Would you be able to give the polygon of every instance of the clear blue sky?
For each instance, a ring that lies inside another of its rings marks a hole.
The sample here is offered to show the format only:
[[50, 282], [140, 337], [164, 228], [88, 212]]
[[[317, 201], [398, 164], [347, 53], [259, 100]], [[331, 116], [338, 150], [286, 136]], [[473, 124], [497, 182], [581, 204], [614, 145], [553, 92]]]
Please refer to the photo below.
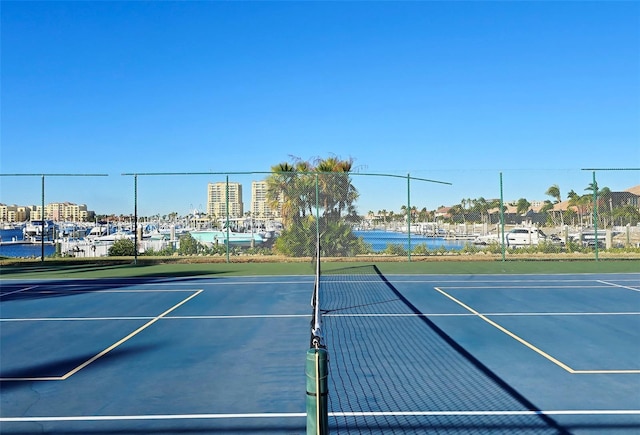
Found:
[[[453, 186], [412, 183], [412, 205], [431, 209], [460, 202], [464, 198], [499, 198], [499, 174], [503, 172], [505, 200], [544, 200], [547, 187], [558, 184], [564, 197], [572, 189], [582, 195], [593, 174], [580, 168], [640, 168], [640, 2], [627, 2], [21, 2], [1, 2], [1, 173], [106, 173], [106, 178], [47, 179], [46, 201], [85, 203], [98, 213], [133, 213], [133, 178], [120, 175], [129, 172], [186, 172], [269, 171], [271, 166], [295, 156], [305, 159], [334, 155], [353, 159], [359, 172], [398, 174], [451, 182]], [[224, 176], [139, 178], [140, 214], [180, 212], [206, 207], [206, 183], [225, 180]], [[405, 181], [355, 177], [354, 182], [362, 193], [358, 211], [397, 210], [406, 202]], [[40, 178], [0, 177], [0, 203], [40, 204]], [[599, 185], [618, 191], [640, 184], [640, 171], [597, 173]], [[256, 177], [230, 176], [231, 181], [243, 181], [246, 210], [250, 199], [250, 181]]]

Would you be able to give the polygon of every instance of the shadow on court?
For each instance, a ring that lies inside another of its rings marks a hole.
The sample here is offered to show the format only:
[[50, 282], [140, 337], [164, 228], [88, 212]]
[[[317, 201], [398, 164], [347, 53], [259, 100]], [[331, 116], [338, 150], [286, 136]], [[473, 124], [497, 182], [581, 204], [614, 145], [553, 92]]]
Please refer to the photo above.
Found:
[[[320, 303], [327, 346], [332, 358], [332, 371], [329, 402], [335, 417], [330, 419], [330, 425], [340, 433], [373, 432], [377, 433], [398, 432], [477, 433], [508, 432], [532, 434], [566, 434], [570, 432], [544, 413], [529, 400], [481, 362], [422, 313], [385, 277], [375, 265], [338, 268], [324, 271], [321, 278]], [[456, 414], [456, 410], [484, 410], [475, 415]], [[395, 413], [398, 409], [406, 413]]]
[[[46, 362], [47, 363], [29, 365], [25, 364], [18, 369], [3, 371], [0, 372], [0, 378], [9, 378], [26, 379], [24, 380], [8, 380], [0, 381], [0, 388], [4, 391], [8, 391], [14, 389], [19, 388], [26, 383], [31, 383], [33, 378], [45, 377], [61, 377], [70, 371], [76, 368], [95, 357], [95, 353], [86, 353], [65, 358]], [[160, 343], [152, 345], [141, 345], [121, 347], [112, 350], [100, 358], [92, 362], [92, 364], [84, 369], [86, 371], [102, 368], [122, 359], [139, 357], [144, 353], [162, 347]]]
[[[212, 272], [203, 272], [199, 275], [190, 271], [166, 273], [164, 276], [154, 272], [147, 275], [140, 273], [136, 276], [131, 278], [97, 278], [68, 280], [75, 271], [71, 270], [66, 275], [65, 279], [56, 279], [28, 282], [22, 282], [0, 281], [0, 302], [7, 302], [16, 300], [43, 299], [71, 296], [86, 293], [91, 293], [127, 287], [134, 285], [157, 284], [170, 284], [190, 282], [195, 282], [202, 276], [212, 279]], [[143, 268], [137, 270], [143, 273]], [[105, 265], [102, 269], [109, 269]], [[138, 268], [143, 266], [135, 266]]]

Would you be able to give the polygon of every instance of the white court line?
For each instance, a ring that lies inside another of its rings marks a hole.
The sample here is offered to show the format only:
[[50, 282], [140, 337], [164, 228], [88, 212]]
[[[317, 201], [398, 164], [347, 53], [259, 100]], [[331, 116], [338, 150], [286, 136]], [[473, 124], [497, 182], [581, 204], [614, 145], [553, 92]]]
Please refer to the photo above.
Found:
[[[166, 281], [157, 283], [153, 283], [119, 282], [121, 281], [110, 283], [108, 281], [90, 282], [81, 284], [75, 283], [63, 283], [55, 284], [47, 283], [48, 286], [57, 288], [74, 287], [80, 288], [91, 287], [103, 287], [106, 285], [117, 285], [123, 287], [145, 287], [150, 286], [154, 287], [165, 286], [173, 288], [174, 287], [182, 287], [186, 286], [191, 287], [195, 286], [193, 282], [184, 282], [186, 283]], [[279, 281], [275, 280], [259, 281], [237, 281], [215, 282], [197, 283], [201, 287], [202, 285], [213, 286], [246, 285], [261, 284], [306, 284], [313, 283], [313, 277], [305, 276], [305, 280], [293, 281]], [[164, 291], [171, 291], [169, 288]]]
[[626, 289], [633, 291], [640, 292], [640, 289], [635, 288], [631, 287], [608, 282], [600, 280], [597, 281], [604, 284], [611, 286]]
[[22, 292], [27, 291], [34, 288], [39, 287], [36, 285], [28, 287], [22, 289], [6, 293], [4, 293], [0, 294], [0, 298], [10, 295]]
[[640, 374], [640, 369], [633, 369], [591, 370], [576, 370], [529, 342], [519, 336], [506, 328], [490, 319], [487, 315], [481, 313], [446, 292], [440, 288], [434, 287], [435, 290], [475, 315], [479, 318], [538, 354], [554, 364], [572, 374]]
[[[180, 420], [203, 419], [241, 419], [264, 418], [297, 418], [306, 417], [306, 413], [230, 413], [226, 414], [176, 414], [134, 415], [109, 415], [87, 416], [56, 416], [44, 417], [40, 416], [28, 417], [1, 417], [0, 422], [60, 422], [83, 421], [118, 421], [141, 420]], [[528, 411], [400, 411], [378, 412], [329, 412], [328, 415], [332, 417], [365, 417], [388, 416], [526, 416], [561, 415], [640, 415], [640, 410], [560, 410]]]
[[63, 375], [59, 377], [35, 377], [31, 378], [27, 377], [5, 378], [0, 378], [0, 381], [38, 381], [65, 380], [91, 364], [138, 334], [175, 310], [200, 294], [203, 290], [197, 290], [197, 291], [157, 316], [154, 317], [146, 323], [115, 343]]
[[[497, 317], [501, 316], [505, 317], [542, 316], [609, 316], [632, 315], [640, 315], [640, 312], [521, 312], [502, 312], [498, 313], [482, 313], [487, 316]], [[397, 314], [390, 313], [384, 314], [377, 314], [373, 313], [369, 314], [345, 314], [329, 313], [322, 316], [325, 317], [477, 317], [477, 314], [471, 313], [447, 313]]]
[[74, 295], [89, 294], [96, 295], [110, 293], [169, 293], [190, 292], [195, 290], [187, 288], [188, 289], [158, 289], [152, 290], [130, 289], [106, 289], [97, 291], [80, 289], [76, 290], [42, 290], [30, 292], [30, 294], [51, 294]]
[[601, 289], [611, 287], [607, 285], [518, 285], [517, 287], [501, 285], [491, 286], [451, 286], [447, 285], [445, 286], [441, 286], [442, 288], [462, 290], [468, 289], [473, 290], [481, 289], [498, 290], [510, 290], [549, 289], [553, 290], [574, 289], [579, 289], [581, 290], [586, 288], [591, 289]]
[[[110, 317], [66, 317], [44, 318], [0, 318], [0, 322], [54, 322], [58, 321], [62, 322], [69, 321], [112, 321], [147, 320], [154, 319], [156, 316], [112, 316]], [[629, 315], [631, 316], [640, 315], [640, 312], [526, 312], [522, 313], [516, 312], [503, 312], [499, 313], [484, 313], [484, 315], [495, 317], [516, 317], [529, 316], [533, 317], [556, 316], [622, 316]], [[230, 319], [309, 318], [310, 314], [257, 314], [253, 315], [200, 315], [178, 316], [165, 316], [161, 320], [176, 320], [219, 319], [223, 320]], [[361, 314], [340, 314], [331, 313], [322, 315], [325, 317], [343, 317], [347, 318], [351, 317], [355, 318], [360, 317], [396, 317], [400, 318], [407, 317], [477, 317], [477, 315], [472, 313], [426, 313], [418, 314], [414, 313], [408, 314], [381, 313]]]
[[[157, 316], [129, 316], [119, 317], [113, 316], [111, 317], [77, 317], [33, 318], [0, 318], [0, 322], [43, 322], [66, 321], [92, 321], [145, 320], [155, 319]], [[311, 314], [283, 314], [263, 315], [257, 314], [255, 315], [202, 315], [180, 316], [165, 316], [158, 320], [178, 320], [201, 319], [234, 319], [289, 318], [309, 318]]]

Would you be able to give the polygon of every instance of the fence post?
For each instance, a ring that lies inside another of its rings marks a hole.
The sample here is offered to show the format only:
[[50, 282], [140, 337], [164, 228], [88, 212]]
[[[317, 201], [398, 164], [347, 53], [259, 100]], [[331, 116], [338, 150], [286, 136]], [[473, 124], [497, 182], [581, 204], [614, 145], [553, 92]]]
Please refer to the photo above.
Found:
[[229, 177], [230, 176], [226, 175], [225, 192], [225, 197], [226, 219], [226, 262], [229, 263], [230, 261], [230, 233], [229, 212], [230, 214], [229, 207]]
[[134, 243], [134, 265], [137, 265], [138, 249], [138, 223], [137, 200], [137, 174], [134, 174], [134, 223], [133, 227]]
[[598, 233], [597, 198], [597, 193], [598, 189], [596, 179], [596, 172], [594, 171], [592, 172], [593, 176], [593, 212], [592, 214], [593, 218], [594, 231], [595, 257], [595, 261], [599, 261], [599, 248]]
[[411, 262], [411, 207], [410, 202], [411, 204], [410, 197], [410, 175], [408, 172], [407, 177], [407, 223], [408, 245], [408, 262]]
[[504, 217], [503, 194], [503, 184], [502, 171], [499, 175], [500, 181], [500, 225], [501, 243], [502, 261], [505, 262], [505, 252], [506, 246], [505, 242], [504, 221]]
[[42, 222], [41, 231], [41, 261], [44, 262], [45, 258], [44, 240], [45, 232], [45, 175], [43, 174], [41, 178], [41, 218]]

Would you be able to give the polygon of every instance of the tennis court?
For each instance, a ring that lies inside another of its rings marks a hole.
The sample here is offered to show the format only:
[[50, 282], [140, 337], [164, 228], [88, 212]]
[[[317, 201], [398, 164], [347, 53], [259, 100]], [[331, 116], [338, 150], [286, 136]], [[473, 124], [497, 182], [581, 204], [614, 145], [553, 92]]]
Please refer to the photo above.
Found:
[[[319, 296], [325, 339], [329, 355], [329, 426], [331, 433], [638, 433], [640, 425], [640, 274], [514, 275], [382, 275], [376, 266], [345, 266], [333, 267], [322, 276]], [[268, 276], [179, 278], [2, 280], [0, 299], [0, 432], [4, 434], [46, 433], [83, 434], [269, 433], [306, 434], [305, 353], [309, 347], [310, 301], [314, 278], [310, 276]]]

